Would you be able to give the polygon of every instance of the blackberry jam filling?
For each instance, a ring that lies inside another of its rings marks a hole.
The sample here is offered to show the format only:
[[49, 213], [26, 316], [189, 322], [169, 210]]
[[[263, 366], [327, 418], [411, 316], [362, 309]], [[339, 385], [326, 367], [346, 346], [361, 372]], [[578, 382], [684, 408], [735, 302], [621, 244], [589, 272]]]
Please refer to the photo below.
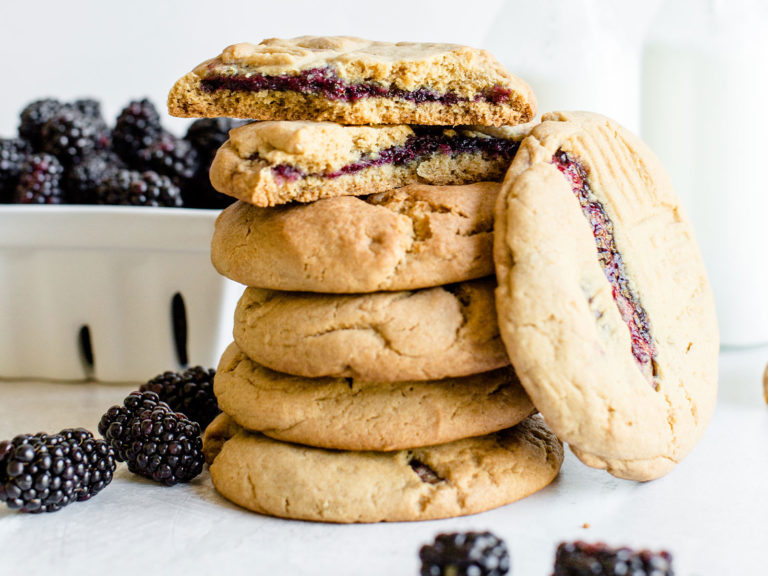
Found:
[[612, 294], [622, 318], [629, 328], [631, 339], [632, 353], [646, 377], [652, 381], [654, 388], [657, 388], [656, 346], [651, 334], [650, 323], [648, 317], [627, 277], [623, 258], [616, 245], [614, 234], [614, 226], [604, 207], [591, 190], [587, 172], [583, 166], [566, 152], [558, 150], [553, 157], [552, 161], [570, 183], [572, 190], [578, 199], [584, 215], [591, 224], [601, 266], [612, 287]]
[[391, 98], [409, 101], [416, 103], [435, 102], [448, 105], [460, 102], [487, 102], [498, 104], [509, 101], [511, 94], [511, 90], [500, 85], [496, 85], [477, 94], [473, 98], [463, 97], [451, 92], [440, 93], [426, 88], [420, 88], [416, 90], [404, 90], [393, 86], [385, 87], [373, 82], [350, 83], [340, 78], [331, 67], [308, 69], [294, 75], [265, 75], [257, 73], [228, 75], [214, 73], [200, 80], [202, 92], [211, 93], [221, 90], [227, 90], [239, 92], [256, 92], [264, 90], [277, 91], [292, 91], [310, 95], [318, 95], [330, 100], [352, 102], [367, 98]]
[[437, 484], [443, 481], [443, 480], [432, 468], [420, 461], [414, 458], [411, 458], [408, 463], [409, 465], [418, 476], [421, 481], [430, 484]]
[[[420, 127], [413, 127], [417, 133], [407, 138], [404, 144], [384, 149], [374, 156], [370, 154], [361, 155], [360, 159], [333, 172], [314, 174], [308, 174], [286, 164], [274, 166], [272, 170], [279, 179], [290, 181], [309, 176], [317, 176], [332, 179], [345, 175], [355, 174], [367, 168], [386, 165], [403, 166], [437, 154], [452, 156], [463, 154], [480, 154], [489, 159], [501, 158], [506, 161], [511, 162], [519, 146], [519, 142], [500, 138], [453, 135], [446, 135], [441, 128]], [[252, 159], [259, 158], [255, 155]]]

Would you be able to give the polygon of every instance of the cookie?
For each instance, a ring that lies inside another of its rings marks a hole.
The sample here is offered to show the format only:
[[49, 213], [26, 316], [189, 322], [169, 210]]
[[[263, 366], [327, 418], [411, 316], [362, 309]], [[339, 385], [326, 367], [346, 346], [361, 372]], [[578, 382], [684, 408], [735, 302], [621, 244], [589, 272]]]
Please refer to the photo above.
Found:
[[768, 402], [768, 365], [767, 365], [764, 372], [763, 377], [763, 388], [764, 398], [767, 404]]
[[465, 127], [452, 128], [402, 125], [376, 126], [346, 126], [329, 122], [291, 121], [267, 121], [248, 124], [231, 130], [229, 140], [218, 150], [210, 169], [211, 183], [216, 190], [257, 206], [267, 207], [293, 202], [309, 202], [324, 198], [349, 195], [367, 195], [415, 183], [439, 185], [455, 185], [486, 181], [501, 181], [522, 137], [528, 132], [530, 125], [497, 128]]
[[236, 308], [233, 334], [238, 346], [253, 360], [273, 370], [312, 378], [326, 376], [349, 377], [378, 381], [426, 380], [461, 376], [487, 371], [508, 365], [509, 361], [495, 321], [494, 277], [422, 290], [346, 295], [282, 292], [253, 288], [246, 289]]
[[226, 498], [243, 507], [262, 514], [295, 519], [341, 523], [425, 520], [460, 516], [477, 513], [508, 504], [532, 494], [548, 485], [557, 475], [563, 459], [562, 445], [539, 417], [531, 417], [513, 428], [488, 435], [425, 448], [392, 452], [362, 452], [333, 451], [283, 442], [243, 431], [226, 440], [210, 467], [211, 478], [217, 490]]
[[349, 450], [395, 450], [443, 443], [462, 438], [483, 435], [513, 426], [533, 413], [534, 409], [510, 367], [470, 376], [429, 381], [375, 382], [352, 378], [305, 378], [272, 371], [251, 360], [232, 343], [221, 358], [214, 385], [220, 407], [240, 425], [278, 439], [326, 448]]
[[211, 249], [211, 261], [221, 274], [244, 285], [279, 290], [333, 293], [355, 293], [418, 289], [480, 278], [494, 273], [492, 253], [493, 207], [501, 184], [483, 182], [461, 186], [432, 186], [416, 184], [363, 197], [347, 196], [326, 199], [311, 203], [272, 208], [258, 208], [243, 202], [237, 202], [222, 211], [216, 222]]
[[201, 64], [175, 84], [169, 95], [168, 105], [171, 115], [185, 117], [232, 117], [262, 120], [324, 120], [348, 124], [419, 124], [442, 125], [476, 124], [493, 126], [510, 125], [528, 122], [535, 116], [536, 102], [530, 87], [523, 81], [507, 72], [488, 51], [450, 44], [398, 43], [374, 42], [352, 37], [305, 37], [290, 39], [269, 39], [258, 44], [242, 43], [227, 47], [220, 55]]
[[708, 424], [715, 403], [717, 383], [718, 332], [712, 295], [695, 237], [659, 161], [640, 139], [605, 117], [596, 114], [559, 112], [547, 114], [524, 142], [505, 179], [496, 207], [495, 260], [498, 278], [497, 305], [501, 333], [512, 362], [524, 387], [553, 430], [583, 462], [623, 478], [648, 481], [666, 473], [692, 449]]
[[242, 428], [239, 424], [228, 415], [222, 412], [217, 415], [209, 424], [203, 432], [203, 453], [205, 458], [205, 462], [210, 465], [221, 450], [224, 442], [238, 433]]

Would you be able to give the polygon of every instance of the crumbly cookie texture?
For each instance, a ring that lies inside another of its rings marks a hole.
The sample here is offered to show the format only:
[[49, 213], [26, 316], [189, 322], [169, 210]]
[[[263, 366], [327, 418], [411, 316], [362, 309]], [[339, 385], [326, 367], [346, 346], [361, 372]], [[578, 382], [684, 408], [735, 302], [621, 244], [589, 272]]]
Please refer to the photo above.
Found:
[[[500, 329], [511, 360], [527, 392], [555, 432], [583, 462], [623, 478], [646, 481], [664, 475], [692, 449], [707, 426], [715, 403], [717, 385], [718, 333], [713, 300], [694, 234], [656, 156], [635, 136], [607, 118], [595, 114], [559, 112], [548, 114], [523, 142], [503, 184], [496, 206], [495, 257], [498, 280], [497, 301]], [[564, 153], [583, 167], [591, 197], [584, 209], [558, 161]], [[631, 339], [628, 320], [634, 322], [643, 311], [650, 337], [650, 360], [635, 353], [643, 329]], [[608, 227], [623, 261], [609, 270], [600, 265], [598, 255], [606, 252]], [[616, 291], [631, 292], [640, 303], [634, 309], [617, 306]], [[588, 218], [603, 210], [613, 224], [597, 230]], [[608, 280], [619, 274], [626, 281], [616, 289]]]
[[493, 126], [521, 124], [532, 120], [536, 113], [536, 100], [528, 84], [506, 71], [488, 51], [452, 44], [375, 42], [349, 37], [306, 37], [290, 39], [268, 39], [259, 44], [241, 43], [227, 47], [220, 55], [201, 64], [177, 81], [167, 99], [171, 115], [183, 117], [233, 117], [260, 120], [324, 120], [349, 124], [420, 124], [443, 125], [475, 124]]
[[235, 311], [234, 338], [240, 348], [253, 360], [276, 371], [313, 378], [324, 376], [347, 377], [384, 382], [408, 380], [430, 380], [474, 374], [506, 366], [509, 362], [496, 322], [494, 298], [495, 279], [490, 277], [480, 280], [420, 290], [347, 295], [283, 292], [252, 288], [246, 289]]
[[466, 377], [427, 381], [376, 382], [352, 378], [305, 378], [272, 371], [250, 359], [233, 343], [222, 356], [215, 380], [215, 391], [220, 407], [239, 425], [277, 439], [331, 449], [389, 451], [444, 443], [462, 438], [483, 435], [513, 426], [536, 411], [510, 367]]
[[210, 169], [211, 182], [216, 190], [258, 206], [273, 206], [290, 202], [309, 202], [328, 197], [371, 194], [415, 183], [443, 185], [490, 181], [501, 181], [522, 137], [530, 130], [530, 125], [496, 128], [469, 127], [447, 128], [431, 128], [403, 125], [377, 126], [349, 126], [328, 122], [288, 121], [254, 122], [232, 130], [228, 141], [219, 149]]
[[225, 442], [209, 468], [215, 488], [225, 497], [243, 507], [262, 514], [304, 520], [343, 523], [364, 523], [388, 521], [412, 521], [454, 517], [477, 513], [510, 503], [532, 494], [548, 485], [558, 474], [563, 458], [562, 445], [539, 417], [531, 417], [513, 428], [490, 435], [424, 448], [391, 452], [349, 451], [332, 451], [273, 440], [262, 435], [240, 431]]
[[461, 186], [433, 186], [416, 184], [363, 197], [346, 196], [321, 200], [312, 203], [272, 208], [259, 208], [244, 202], [237, 202], [222, 211], [216, 222], [211, 249], [212, 263], [221, 274], [244, 285], [279, 290], [336, 293], [363, 293], [380, 291], [417, 289], [470, 280], [493, 274], [493, 207], [500, 187], [498, 183], [483, 182]]

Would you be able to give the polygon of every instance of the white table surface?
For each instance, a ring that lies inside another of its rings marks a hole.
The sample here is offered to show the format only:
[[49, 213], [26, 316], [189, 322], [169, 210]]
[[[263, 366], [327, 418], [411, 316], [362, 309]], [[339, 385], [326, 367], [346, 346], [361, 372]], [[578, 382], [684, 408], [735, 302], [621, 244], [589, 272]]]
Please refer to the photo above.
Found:
[[[691, 454], [665, 478], [643, 484], [619, 480], [603, 472], [587, 468], [568, 452], [559, 478], [542, 492], [506, 507], [470, 517], [430, 522], [368, 525], [328, 525], [269, 518], [250, 513], [227, 502], [213, 490], [207, 470], [189, 485], [166, 488], [132, 475], [121, 463], [113, 483], [91, 501], [71, 504], [57, 513], [30, 515], [0, 509], [0, 574], [146, 575], [151, 574], [281, 574], [357, 574], [418, 575], [418, 547], [443, 531], [490, 530], [507, 541], [512, 557], [512, 574], [519, 576], [545, 576], [551, 574], [554, 549], [560, 540], [581, 539], [670, 550], [675, 557], [676, 576], [754, 575], [768, 573], [764, 552], [768, 534], [768, 409], [762, 398], [761, 374], [768, 358], [768, 348], [722, 352], [719, 402], [712, 421], [702, 441]], [[99, 416], [136, 386], [0, 381], [0, 439], [24, 432], [55, 432], [64, 427], [84, 426], [95, 431]]]

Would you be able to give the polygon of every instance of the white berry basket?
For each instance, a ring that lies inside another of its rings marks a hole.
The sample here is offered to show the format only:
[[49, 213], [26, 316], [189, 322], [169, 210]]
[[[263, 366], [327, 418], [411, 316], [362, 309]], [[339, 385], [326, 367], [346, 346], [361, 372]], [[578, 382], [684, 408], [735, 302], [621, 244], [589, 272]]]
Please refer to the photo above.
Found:
[[108, 206], [37, 206], [0, 205], [0, 379], [35, 378], [39, 379], [143, 382], [166, 370], [177, 370], [188, 364], [215, 368], [221, 353], [231, 340], [234, 309], [243, 287], [218, 275], [210, 261], [210, 242], [218, 210]]

